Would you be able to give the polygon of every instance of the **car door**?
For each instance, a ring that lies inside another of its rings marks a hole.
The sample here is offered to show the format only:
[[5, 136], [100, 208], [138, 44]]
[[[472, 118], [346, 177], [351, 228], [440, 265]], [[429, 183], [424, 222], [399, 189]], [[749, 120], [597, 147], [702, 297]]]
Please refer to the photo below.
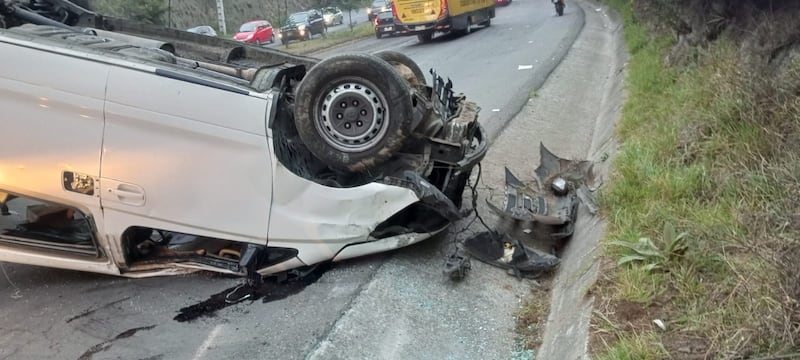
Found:
[[266, 244], [272, 185], [270, 151], [266, 136], [267, 100], [251, 96], [247, 92], [175, 69], [145, 69], [114, 67], [109, 74], [106, 108], [106, 121], [102, 169], [102, 204], [104, 208], [107, 230], [112, 236], [121, 237], [128, 228], [137, 226], [229, 240]]
[[[0, 41], [0, 49], [4, 66], [0, 66], [0, 143], [0, 242], [20, 245], [24, 248], [48, 251], [56, 250], [93, 257], [99, 257], [97, 230], [102, 230], [102, 214], [97, 187], [100, 176], [101, 150], [104, 124], [103, 107], [109, 65], [83, 58], [82, 54], [57, 47], [7, 39]], [[55, 257], [34, 256], [19, 252], [12, 258], [0, 256], [0, 261], [4, 260], [67, 268], [82, 269], [78, 261]]]
[[267, 26], [262, 22], [257, 24], [254, 35], [255, 40], [259, 43], [263, 43], [268, 42], [269, 38], [267, 36], [266, 32]]

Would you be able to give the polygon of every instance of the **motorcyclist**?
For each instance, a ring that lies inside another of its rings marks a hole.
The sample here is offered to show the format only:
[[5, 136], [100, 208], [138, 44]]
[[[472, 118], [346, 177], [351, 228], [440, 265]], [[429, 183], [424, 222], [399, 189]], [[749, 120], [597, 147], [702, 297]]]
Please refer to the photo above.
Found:
[[551, 4], [552, 2], [555, 6], [557, 15], [560, 16], [564, 15], [563, 14], [563, 11], [566, 6], [565, 1], [563, 0], [551, 0]]

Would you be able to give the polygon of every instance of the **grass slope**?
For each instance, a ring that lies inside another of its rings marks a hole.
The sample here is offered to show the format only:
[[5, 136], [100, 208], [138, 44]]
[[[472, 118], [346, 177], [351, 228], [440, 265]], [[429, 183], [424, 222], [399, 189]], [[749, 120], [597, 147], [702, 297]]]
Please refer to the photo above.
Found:
[[[767, 70], [744, 64], [738, 48], [729, 40], [721, 39], [699, 54], [691, 65], [665, 68], [661, 60], [672, 45], [671, 39], [654, 37], [636, 20], [627, 0], [610, 0], [624, 19], [626, 43], [631, 54], [627, 83], [628, 98], [617, 133], [623, 147], [614, 161], [613, 178], [600, 199], [610, 226], [604, 248], [609, 265], [593, 291], [597, 295], [591, 344], [595, 359], [726, 359], [797, 355], [800, 342], [800, 276], [798, 236], [800, 229], [800, 168], [798, 140], [800, 127], [800, 60], [783, 67], [781, 76], [770, 76]], [[666, 330], [653, 322], [660, 319]]]

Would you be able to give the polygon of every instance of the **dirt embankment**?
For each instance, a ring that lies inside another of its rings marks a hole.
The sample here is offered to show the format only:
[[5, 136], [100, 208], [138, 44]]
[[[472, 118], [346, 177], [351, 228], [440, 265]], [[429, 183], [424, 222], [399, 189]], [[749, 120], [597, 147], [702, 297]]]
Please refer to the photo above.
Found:
[[688, 61], [696, 59], [698, 52], [721, 40], [731, 41], [738, 45], [743, 64], [761, 72], [766, 67], [773, 71], [788, 64], [787, 58], [796, 57], [800, 52], [800, 8], [800, 2], [788, 0], [643, 0], [633, 2], [637, 19], [649, 25], [654, 32], [677, 36], [677, 42], [666, 59], [668, 65], [684, 64]]
[[[286, 13], [301, 11], [311, 7], [315, 0], [267, 1], [245, 0], [225, 0], [224, 4], [227, 32], [232, 34], [244, 22], [256, 19], [265, 19], [275, 22], [284, 17]], [[164, 24], [169, 16], [172, 27], [183, 29], [200, 25], [210, 25], [218, 29], [216, 0], [164, 0], [164, 7], [169, 9], [169, 14], [164, 14]], [[114, 0], [90, 0], [89, 4], [92, 9], [102, 9], [106, 13], [116, 16], [125, 17], [126, 14], [119, 13]]]

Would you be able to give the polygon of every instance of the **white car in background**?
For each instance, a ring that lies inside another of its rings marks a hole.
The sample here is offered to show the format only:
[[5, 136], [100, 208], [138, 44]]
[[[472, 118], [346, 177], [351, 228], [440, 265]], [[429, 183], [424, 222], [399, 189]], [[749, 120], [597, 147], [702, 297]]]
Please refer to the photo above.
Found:
[[213, 27], [206, 25], [201, 25], [203, 26], [198, 26], [187, 29], [186, 31], [202, 35], [217, 37], [217, 34]]
[[4, 64], [0, 70], [0, 261], [4, 261], [135, 277], [170, 274], [201, 269], [253, 277], [397, 248], [427, 239], [459, 218], [463, 191], [473, 168], [484, 156], [487, 145], [477, 117], [479, 107], [452, 93], [452, 84], [435, 75], [428, 80], [412, 60], [396, 52], [339, 55], [322, 61], [217, 38], [201, 38], [185, 32], [101, 16], [64, 1], [14, 1], [0, 3], [0, 49]]
[[326, 27], [327, 26], [332, 26], [339, 25], [343, 23], [343, 14], [341, 10], [337, 7], [326, 7], [321, 10]]

